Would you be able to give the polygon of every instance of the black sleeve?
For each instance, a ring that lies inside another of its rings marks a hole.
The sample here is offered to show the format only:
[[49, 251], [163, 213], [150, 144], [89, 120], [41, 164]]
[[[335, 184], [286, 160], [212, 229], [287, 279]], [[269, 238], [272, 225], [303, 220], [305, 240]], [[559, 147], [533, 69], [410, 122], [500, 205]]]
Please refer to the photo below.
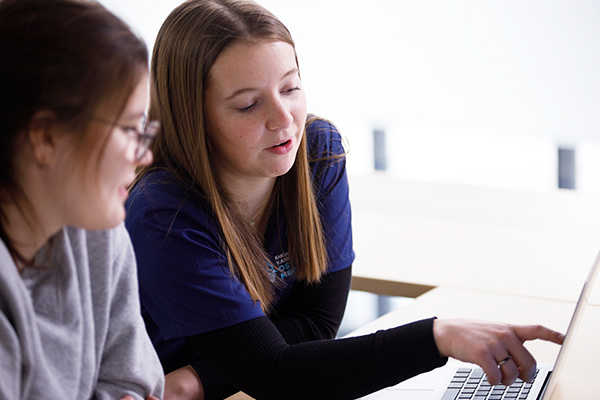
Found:
[[[334, 340], [319, 340], [291, 345], [287, 344], [275, 325], [266, 317], [260, 317], [230, 327], [188, 338], [193, 347], [207, 365], [234, 387], [260, 399], [354, 399], [445, 364], [446, 359], [440, 357], [433, 336], [433, 319], [425, 320], [364, 336]], [[207, 393], [206, 399], [220, 398]]]
[[[296, 283], [291, 292], [289, 297], [284, 306], [274, 311], [269, 317], [287, 344], [293, 344], [322, 339], [331, 339], [335, 337], [343, 317], [351, 284], [352, 270], [351, 266], [342, 270], [324, 275], [318, 284]], [[237, 392], [236, 388], [201, 359], [191, 364], [202, 381], [207, 399], [214, 398], [225, 398]]]
[[283, 337], [287, 344], [292, 344], [321, 339], [333, 339], [336, 335], [344, 315], [351, 284], [352, 268], [348, 267], [342, 270], [324, 275], [319, 283], [315, 284], [297, 283], [293, 288], [289, 298], [282, 310], [277, 310], [269, 317]]

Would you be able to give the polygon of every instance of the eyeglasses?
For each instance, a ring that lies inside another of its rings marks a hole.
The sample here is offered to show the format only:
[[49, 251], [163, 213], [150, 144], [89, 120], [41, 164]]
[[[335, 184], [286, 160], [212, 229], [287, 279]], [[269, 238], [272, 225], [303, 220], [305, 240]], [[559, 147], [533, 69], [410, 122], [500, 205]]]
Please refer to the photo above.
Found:
[[146, 124], [146, 117], [141, 118], [140, 125], [144, 127], [140, 130], [138, 126], [130, 126], [119, 124], [113, 121], [99, 117], [93, 116], [92, 118], [97, 121], [117, 127], [129, 136], [128, 137], [137, 139], [137, 146], [135, 152], [135, 157], [138, 162], [140, 160], [145, 156], [156, 136], [160, 127], [160, 122], [155, 120], [149, 121]]

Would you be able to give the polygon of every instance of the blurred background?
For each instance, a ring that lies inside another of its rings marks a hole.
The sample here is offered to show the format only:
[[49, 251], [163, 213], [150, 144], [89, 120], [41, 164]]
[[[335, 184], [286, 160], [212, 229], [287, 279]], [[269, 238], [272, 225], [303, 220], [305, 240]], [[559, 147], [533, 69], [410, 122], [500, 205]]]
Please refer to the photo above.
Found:
[[[353, 0], [258, 0], [284, 22], [294, 37], [310, 112], [323, 116], [336, 124], [349, 143], [348, 170], [350, 174], [386, 173], [408, 180], [451, 183], [527, 191], [555, 191], [559, 188], [600, 195], [600, 1], [586, 0], [372, 0], [368, 2]], [[150, 48], [162, 23], [170, 11], [183, 1], [176, 0], [99, 0], [108, 8], [124, 19], [143, 37]], [[342, 333], [385, 311], [410, 301], [352, 292]]]

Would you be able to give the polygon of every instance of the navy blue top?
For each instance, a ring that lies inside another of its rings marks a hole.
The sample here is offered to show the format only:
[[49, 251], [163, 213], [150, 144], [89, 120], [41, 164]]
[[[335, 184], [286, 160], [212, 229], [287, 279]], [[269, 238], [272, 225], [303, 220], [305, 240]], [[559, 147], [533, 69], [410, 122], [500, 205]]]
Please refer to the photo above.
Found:
[[[217, 221], [207, 201], [190, 190], [164, 169], [149, 173], [134, 189], [126, 204], [127, 211], [126, 224], [136, 251], [142, 309], [149, 333], [162, 361], [168, 364], [170, 358], [178, 358], [181, 365], [184, 349], [188, 349], [184, 338], [227, 327], [265, 315], [259, 302], [254, 302], [242, 282], [231, 274]], [[322, 159], [310, 163], [329, 259], [328, 272], [336, 272], [350, 266], [355, 258], [352, 243], [351, 216], [344, 156], [332, 159]], [[268, 223], [265, 238], [266, 248], [271, 262], [265, 266], [274, 278], [283, 282], [276, 294], [275, 311], [283, 307], [295, 283], [295, 266], [289, 263], [286, 228], [287, 219], [282, 207], [275, 207]], [[316, 159], [320, 157], [345, 154], [341, 138], [335, 127], [323, 120], [316, 120], [307, 126], [307, 141], [309, 158]]]

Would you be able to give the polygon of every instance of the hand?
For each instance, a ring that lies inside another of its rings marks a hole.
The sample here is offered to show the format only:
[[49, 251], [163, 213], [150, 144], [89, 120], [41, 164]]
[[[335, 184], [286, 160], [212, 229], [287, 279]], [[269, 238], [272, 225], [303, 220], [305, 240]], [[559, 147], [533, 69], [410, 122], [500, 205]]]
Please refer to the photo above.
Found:
[[192, 366], [188, 365], [177, 370], [171, 372], [165, 376], [165, 385], [164, 400], [174, 400], [185, 399], [204, 400], [205, 395], [202, 383], [200, 378]]
[[495, 385], [500, 384], [509, 385], [519, 378], [525, 381], [531, 381], [535, 375], [536, 367], [535, 359], [523, 345], [524, 341], [539, 339], [550, 341], [562, 345], [564, 335], [539, 325], [515, 326], [496, 323], [489, 323], [466, 320], [435, 320], [433, 329], [435, 341], [442, 356], [455, 358], [462, 361], [478, 364], [482, 367], [490, 384]]

